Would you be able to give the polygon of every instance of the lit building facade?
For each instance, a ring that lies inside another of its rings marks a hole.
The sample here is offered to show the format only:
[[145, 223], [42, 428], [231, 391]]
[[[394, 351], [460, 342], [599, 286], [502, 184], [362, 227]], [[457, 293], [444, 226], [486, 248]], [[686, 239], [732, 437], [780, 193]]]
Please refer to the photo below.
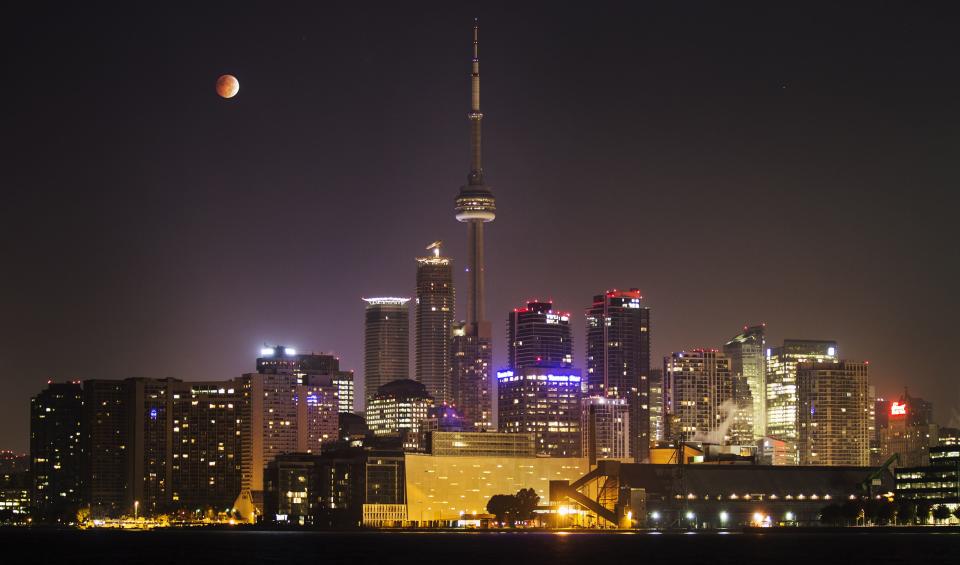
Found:
[[494, 429], [492, 403], [493, 395], [490, 376], [492, 361], [492, 349], [490, 340], [476, 335], [466, 323], [455, 324], [451, 344], [451, 367], [454, 403], [467, 421], [472, 423], [476, 430], [490, 430]]
[[754, 429], [754, 406], [752, 392], [747, 378], [741, 375], [731, 375], [733, 400], [735, 407], [734, 419], [729, 430], [731, 442], [736, 445], [753, 445], [756, 441]]
[[629, 407], [625, 398], [610, 398], [602, 397], [587, 397], [582, 400], [582, 415], [581, 428], [583, 436], [582, 442], [584, 455], [592, 462], [602, 459], [611, 459], [624, 460], [630, 458], [629, 425]]
[[[245, 438], [257, 437], [244, 415], [249, 413], [244, 406], [248, 398], [243, 389], [232, 381], [222, 382], [182, 382], [170, 383], [170, 416], [172, 429], [171, 482], [170, 489], [173, 508], [191, 510], [210, 508], [219, 511], [231, 509], [241, 490], [241, 484], [254, 474], [249, 466], [251, 461], [242, 457]], [[263, 468], [259, 472], [261, 484]]]
[[742, 333], [729, 340], [723, 347], [723, 351], [730, 360], [732, 376], [745, 379], [751, 401], [752, 413], [750, 418], [755, 440], [766, 435], [766, 363], [765, 352], [766, 348], [765, 331], [765, 324], [752, 326], [744, 326]]
[[380, 387], [392, 381], [409, 378], [409, 327], [408, 298], [381, 297], [377, 298], [364, 298], [365, 303], [364, 380], [366, 393], [367, 407], [370, 400]]
[[788, 339], [781, 347], [767, 348], [765, 373], [766, 379], [766, 435], [796, 446], [798, 439], [797, 421], [798, 415], [798, 405], [796, 379], [796, 365], [802, 362], [832, 362], [837, 360], [838, 350], [836, 341], [804, 340]]
[[31, 493], [34, 521], [44, 523], [70, 522], [75, 520], [76, 514], [82, 503], [82, 450], [83, 446], [81, 425], [83, 414], [83, 400], [82, 387], [79, 382], [51, 383], [31, 400], [30, 415], [30, 460], [32, 480]]
[[350, 413], [354, 411], [355, 388], [353, 371], [341, 370], [339, 358], [332, 355], [311, 353], [309, 354], [298, 354], [299, 362], [298, 373], [301, 379], [301, 384], [310, 386], [325, 387], [324, 390], [334, 395], [338, 411], [342, 413]]
[[960, 506], [960, 445], [953, 444], [931, 447], [929, 453], [929, 464], [925, 466], [907, 467], [900, 467], [894, 470], [896, 480], [896, 499], [922, 501], [932, 504], [943, 504], [954, 509]]
[[648, 460], [651, 440], [649, 398], [650, 348], [650, 309], [642, 303], [642, 296], [638, 288], [627, 291], [612, 290], [594, 297], [593, 303], [586, 313], [586, 380], [585, 393], [589, 396], [600, 396], [626, 399], [630, 408], [630, 450], [636, 461]]
[[893, 462], [893, 466], [914, 467], [921, 467], [929, 465], [929, 449], [939, 444], [939, 428], [932, 420], [932, 403], [919, 398], [911, 397], [906, 390], [898, 399], [886, 402], [885, 425], [879, 431], [879, 447], [876, 459], [879, 464], [895, 454], [898, 455], [898, 460]]
[[[24, 525], [30, 522], [30, 494], [31, 484], [29, 470], [0, 469], [0, 525]], [[11, 452], [0, 451], [0, 459]], [[28, 461], [28, 456], [23, 456], [24, 461]]]
[[516, 308], [509, 315], [507, 325], [508, 358], [509, 368], [516, 370], [531, 366], [570, 367], [573, 362], [573, 352], [570, 323], [570, 314], [566, 312], [554, 311], [552, 302], [529, 301], [524, 307]]
[[538, 454], [560, 457], [580, 457], [582, 452], [581, 409], [581, 374], [579, 369], [539, 367], [530, 367], [516, 371], [508, 370], [498, 372], [498, 428], [501, 433], [534, 433]]
[[298, 385], [297, 390], [297, 452], [316, 454], [320, 453], [324, 447], [337, 441], [339, 432], [339, 419], [337, 387], [329, 385]]
[[449, 432], [436, 431], [429, 433], [430, 453], [435, 456], [490, 457], [536, 457], [536, 436], [532, 433], [474, 432]]
[[676, 352], [664, 358], [665, 394], [665, 411], [670, 418], [669, 440], [674, 441], [699, 441], [723, 445], [731, 443], [730, 430], [736, 417], [736, 406], [733, 399], [733, 382], [730, 369], [730, 360], [722, 353], [713, 349], [699, 349], [690, 351]]
[[127, 462], [129, 443], [128, 404], [124, 381], [115, 380], [85, 380], [83, 384], [83, 416], [82, 420], [83, 442], [83, 499], [90, 509], [90, 516], [95, 519], [117, 518], [127, 513], [133, 514], [133, 508], [126, 505], [128, 483]]
[[127, 415], [130, 432], [127, 454], [128, 487], [125, 503], [126, 512], [130, 513], [136, 505], [136, 513], [142, 516], [151, 516], [167, 510], [171, 501], [170, 489], [171, 473], [170, 462], [172, 458], [170, 407], [171, 398], [169, 390], [172, 385], [181, 381], [173, 379], [153, 379], [135, 378], [125, 380], [124, 385], [128, 404]]
[[472, 514], [485, 513], [487, 503], [494, 494], [515, 493], [523, 488], [533, 488], [541, 498], [541, 504], [545, 504], [549, 495], [549, 484], [551, 480], [563, 480], [574, 481], [588, 471], [588, 465], [585, 458], [462, 456], [437, 456], [422, 454], [406, 453], [405, 460], [407, 509], [409, 520], [424, 523], [457, 520], [463, 513]]
[[660, 442], [665, 440], [664, 393], [664, 388], [663, 371], [659, 368], [651, 368], [649, 378], [649, 382], [650, 394], [649, 398], [650, 416], [650, 432], [652, 443]]
[[266, 466], [264, 478], [264, 519], [269, 523], [308, 526], [314, 525], [314, 518], [319, 509], [320, 492], [319, 494], [321, 459], [317, 454], [292, 453], [278, 456]]
[[242, 408], [241, 417], [244, 423], [243, 476], [243, 488], [252, 494], [255, 501], [259, 502], [263, 487], [263, 473], [265, 466], [280, 454], [298, 452], [300, 436], [298, 414], [298, 376], [292, 372], [279, 372], [273, 373], [252, 373], [243, 375], [234, 385], [243, 396], [244, 401], [236, 408]]
[[409, 379], [399, 379], [381, 386], [369, 401], [366, 416], [366, 422], [370, 431], [377, 436], [399, 435], [404, 438], [404, 449], [419, 449], [422, 444], [421, 434], [424, 422], [428, 417], [433, 401], [422, 383]]
[[438, 404], [453, 404], [454, 400], [451, 367], [451, 342], [455, 310], [455, 297], [451, 259], [441, 255], [441, 242], [437, 241], [429, 246], [430, 255], [417, 258], [415, 316], [416, 325], [415, 342], [415, 378], [425, 385], [428, 392]]
[[803, 362], [796, 365], [798, 406], [798, 460], [800, 465], [829, 466], [868, 466], [870, 459], [869, 451], [870, 441], [869, 416], [873, 400], [869, 391], [866, 363], [849, 361], [831, 362]]

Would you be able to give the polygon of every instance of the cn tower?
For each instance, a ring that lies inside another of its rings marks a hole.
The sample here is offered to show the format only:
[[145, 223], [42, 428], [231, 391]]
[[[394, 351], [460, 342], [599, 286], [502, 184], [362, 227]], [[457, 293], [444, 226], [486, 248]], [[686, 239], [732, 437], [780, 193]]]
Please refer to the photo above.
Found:
[[[489, 330], [485, 315], [484, 223], [494, 221], [496, 208], [494, 197], [488, 186], [485, 185], [482, 164], [482, 149], [481, 132], [483, 115], [480, 109], [480, 84], [478, 46], [478, 24], [475, 19], [473, 30], [473, 48], [471, 82], [471, 109], [468, 115], [471, 128], [471, 168], [467, 178], [467, 184], [461, 187], [455, 205], [456, 219], [467, 224], [468, 232], [468, 282], [466, 322], [468, 332], [473, 331], [473, 335], [489, 338]], [[487, 335], [483, 335], [484, 329]]]
[[467, 270], [468, 280], [466, 321], [454, 326], [451, 346], [452, 398], [466, 421], [471, 422], [477, 430], [493, 429], [492, 409], [493, 391], [491, 379], [492, 357], [491, 327], [485, 316], [484, 224], [495, 219], [495, 201], [492, 192], [484, 183], [481, 154], [481, 127], [483, 115], [480, 110], [480, 87], [478, 45], [478, 25], [475, 19], [473, 30], [473, 48], [471, 82], [471, 109], [468, 115], [471, 128], [471, 165], [466, 184], [461, 187], [455, 205], [456, 219], [468, 225], [468, 253]]

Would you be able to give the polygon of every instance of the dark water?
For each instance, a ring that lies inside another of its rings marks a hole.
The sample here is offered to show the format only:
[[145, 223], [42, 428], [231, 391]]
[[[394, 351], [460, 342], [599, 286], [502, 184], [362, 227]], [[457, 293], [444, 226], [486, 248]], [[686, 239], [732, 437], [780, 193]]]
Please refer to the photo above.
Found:
[[112, 564], [227, 564], [250, 563], [319, 564], [334, 563], [418, 563], [440, 565], [504, 564], [508, 563], [601, 565], [623, 563], [717, 564], [762, 565], [838, 563], [903, 564], [960, 563], [960, 533], [895, 533], [852, 531], [837, 533], [734, 533], [726, 534], [572, 533], [565, 535], [544, 532], [468, 533], [285, 532], [185, 530], [143, 532], [125, 531], [66, 531], [0, 530], [1, 563]]

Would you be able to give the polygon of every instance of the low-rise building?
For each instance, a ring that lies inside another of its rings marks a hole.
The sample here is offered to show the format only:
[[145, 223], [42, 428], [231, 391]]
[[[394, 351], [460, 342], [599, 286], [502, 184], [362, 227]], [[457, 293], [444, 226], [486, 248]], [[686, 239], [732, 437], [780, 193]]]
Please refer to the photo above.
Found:
[[930, 465], [919, 467], [900, 467], [895, 469], [896, 485], [896, 498], [903, 500], [925, 501], [933, 504], [944, 504], [954, 510], [960, 503], [960, 444], [930, 447], [929, 452]]
[[530, 433], [465, 432], [448, 432], [434, 431], [428, 435], [429, 451], [433, 456], [500, 457], [532, 457], [536, 455], [536, 444], [534, 434]]

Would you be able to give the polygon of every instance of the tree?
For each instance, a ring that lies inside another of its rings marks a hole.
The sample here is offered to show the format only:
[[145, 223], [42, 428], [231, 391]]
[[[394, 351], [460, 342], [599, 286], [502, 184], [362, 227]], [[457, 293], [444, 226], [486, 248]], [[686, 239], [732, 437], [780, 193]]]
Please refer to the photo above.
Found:
[[850, 500], [844, 504], [840, 509], [840, 515], [845, 525], [856, 525], [859, 519], [863, 514], [863, 507], [859, 500]]
[[933, 510], [933, 517], [935, 521], [944, 521], [949, 519], [952, 513], [948, 507], [944, 505], [937, 505]]
[[829, 525], [836, 525], [840, 523], [841, 519], [841, 507], [836, 504], [831, 504], [821, 509], [820, 514], [820, 522]]
[[902, 501], [898, 507], [897, 518], [901, 524], [911, 524], [915, 521], [917, 513], [917, 507], [915, 503], [910, 501]]
[[878, 505], [874, 518], [875, 520], [875, 524], [882, 525], [886, 525], [895, 522], [898, 508], [896, 504], [885, 499]]
[[539, 502], [540, 498], [532, 488], [528, 488], [519, 490], [514, 496], [515, 502], [516, 518], [521, 521], [531, 520], [534, 516], [534, 512]]
[[86, 506], [78, 509], [76, 513], [76, 521], [78, 525], [83, 525], [89, 520], [91, 513], [90, 506]]
[[960, 520], [960, 505], [958, 505], [956, 509], [953, 512], [953, 516]]
[[513, 495], [498, 494], [491, 497], [486, 506], [487, 512], [494, 515], [499, 523], [505, 524], [508, 519], [515, 512], [516, 506], [516, 497]]
[[932, 508], [932, 504], [926, 501], [921, 501], [917, 503], [916, 517], [917, 521], [921, 524], [925, 524], [928, 522]]

